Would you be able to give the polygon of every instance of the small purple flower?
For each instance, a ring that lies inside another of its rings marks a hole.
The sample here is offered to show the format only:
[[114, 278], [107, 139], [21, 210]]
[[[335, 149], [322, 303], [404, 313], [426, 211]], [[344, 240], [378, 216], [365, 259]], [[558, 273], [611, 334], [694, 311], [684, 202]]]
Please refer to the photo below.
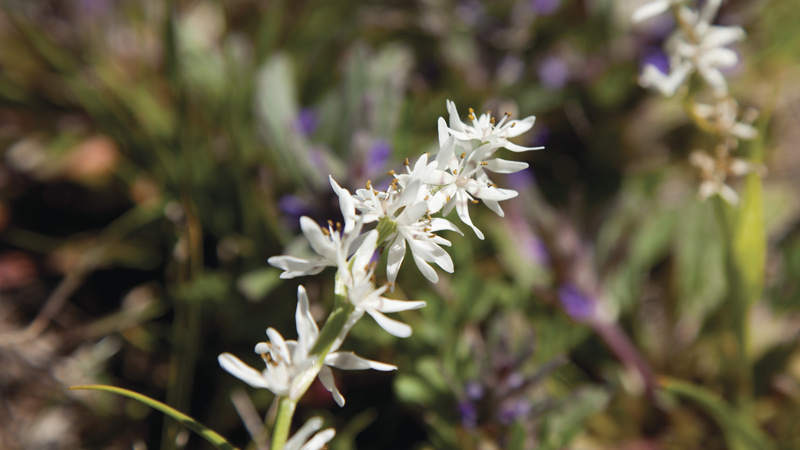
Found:
[[507, 175], [506, 178], [511, 188], [517, 191], [526, 191], [532, 188], [535, 183], [535, 177], [533, 172], [529, 167], [518, 172], [512, 173]]
[[548, 88], [559, 89], [566, 85], [570, 77], [569, 68], [566, 62], [562, 58], [555, 56], [549, 56], [542, 60], [539, 65], [539, 78], [541, 83]]
[[309, 108], [305, 108], [300, 111], [295, 120], [295, 129], [300, 133], [306, 136], [310, 136], [317, 128], [319, 124], [319, 119], [315, 111]]
[[668, 74], [670, 70], [670, 64], [669, 59], [665, 52], [659, 48], [651, 47], [646, 50], [641, 62], [641, 68], [651, 65], [658, 69], [662, 74]]
[[470, 429], [474, 429], [477, 425], [478, 414], [476, 406], [472, 402], [468, 401], [463, 401], [458, 404], [459, 413], [461, 416], [462, 424], [465, 428]]
[[309, 214], [310, 209], [306, 201], [296, 195], [286, 194], [279, 199], [279, 208], [285, 213], [293, 217], [297, 221], [301, 216]]
[[483, 386], [480, 382], [476, 381], [471, 381], [466, 384], [465, 389], [466, 395], [472, 400], [480, 400], [484, 395], [485, 391]]
[[560, 0], [530, 0], [530, 5], [535, 11], [541, 15], [548, 15], [552, 14], [557, 10], [560, 5]]
[[504, 425], [509, 425], [515, 421], [528, 415], [531, 410], [531, 404], [527, 401], [523, 399], [518, 399], [505, 402], [500, 406], [497, 416], [499, 422]]
[[570, 283], [566, 283], [559, 288], [558, 292], [562, 308], [573, 320], [580, 321], [584, 321], [593, 317], [595, 313], [595, 308], [596, 300], [592, 297], [587, 296], [580, 292], [577, 286]]
[[392, 148], [386, 141], [378, 139], [374, 141], [368, 151], [366, 163], [366, 174], [376, 174], [382, 171], [392, 154]]

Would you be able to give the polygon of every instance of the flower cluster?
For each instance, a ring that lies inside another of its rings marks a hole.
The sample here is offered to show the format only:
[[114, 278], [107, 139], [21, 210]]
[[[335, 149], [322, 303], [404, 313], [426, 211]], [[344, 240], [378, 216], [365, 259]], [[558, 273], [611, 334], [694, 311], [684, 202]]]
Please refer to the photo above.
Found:
[[[270, 341], [259, 343], [254, 350], [265, 361], [266, 369], [258, 371], [227, 352], [219, 356], [219, 362], [225, 370], [254, 387], [268, 389], [278, 395], [296, 402], [317, 376], [341, 406], [344, 402], [333, 381], [331, 368], [393, 370], [395, 366], [364, 359], [350, 353], [337, 352], [350, 329], [365, 314], [370, 316], [385, 330], [396, 337], [409, 337], [412, 331], [409, 325], [390, 318], [386, 314], [421, 308], [426, 302], [387, 299], [383, 294], [392, 289], [408, 250], [418, 269], [430, 282], [438, 282], [438, 276], [431, 263], [448, 272], [454, 271], [452, 259], [443, 248], [451, 245], [450, 241], [438, 235], [439, 231], [460, 231], [452, 222], [435, 214], [446, 215], [455, 209], [460, 220], [483, 239], [484, 235], [473, 223], [469, 214], [470, 205], [482, 202], [498, 215], [504, 216], [499, 202], [518, 196], [517, 191], [497, 187], [490, 175], [515, 173], [528, 167], [527, 163], [503, 160], [495, 156], [501, 147], [516, 152], [539, 149], [517, 145], [509, 140], [531, 129], [535, 120], [533, 116], [515, 121], [506, 113], [499, 121], [488, 112], [479, 116], [470, 108], [467, 122], [462, 121], [453, 102], [448, 101], [449, 122], [440, 117], [438, 124], [440, 151], [433, 159], [423, 154], [411, 165], [407, 159], [405, 173], [388, 172], [394, 177], [386, 190], [377, 190], [368, 182], [366, 187], [352, 193], [330, 178], [331, 187], [338, 196], [344, 224], [329, 221], [324, 228], [308, 217], [300, 217], [301, 229], [317, 256], [310, 258], [283, 255], [269, 258], [270, 264], [283, 270], [282, 279], [319, 273], [327, 267], [337, 267], [336, 293], [347, 305], [347, 317], [333, 342], [319, 344], [321, 333], [309, 311], [309, 302], [304, 288], [299, 286], [296, 319], [298, 339], [286, 341], [274, 328], [266, 330]], [[387, 253], [387, 283], [376, 286], [374, 258], [378, 252]]]
[[739, 61], [738, 54], [726, 46], [744, 39], [745, 34], [741, 27], [712, 25], [722, 0], [707, 0], [700, 9], [694, 9], [686, 4], [688, 0], [653, 0], [643, 5], [633, 13], [633, 22], [640, 22], [669, 11], [674, 14], [678, 28], [666, 39], [665, 48], [670, 60], [670, 69], [668, 73], [661, 72], [655, 65], [649, 64], [644, 67], [640, 80], [642, 86], [656, 89], [664, 95], [673, 96], [695, 72], [711, 90], [713, 100], [711, 104], [695, 103], [694, 95], [688, 96], [692, 103], [690, 115], [700, 127], [720, 138], [713, 155], [701, 150], [692, 151], [689, 162], [700, 171], [701, 183], [698, 194], [701, 200], [717, 194], [732, 205], [738, 203], [738, 194], [726, 183], [728, 176], [739, 176], [752, 172], [764, 172], [762, 167], [732, 155], [740, 139], [752, 139], [758, 134], [751, 124], [757, 114], [753, 110], [746, 111], [741, 119], [738, 104], [729, 94], [728, 85], [722, 70], [735, 66]]

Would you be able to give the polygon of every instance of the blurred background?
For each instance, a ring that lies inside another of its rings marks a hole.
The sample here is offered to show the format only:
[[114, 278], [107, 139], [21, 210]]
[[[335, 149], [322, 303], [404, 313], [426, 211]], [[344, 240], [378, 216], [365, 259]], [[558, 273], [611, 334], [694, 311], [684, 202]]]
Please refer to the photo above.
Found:
[[[728, 294], [722, 238], [710, 203], [697, 201], [698, 176], [688, 163], [688, 154], [710, 142], [691, 122], [680, 101], [642, 90], [635, 81], [644, 62], [667, 64], [660, 45], [675, 24], [666, 16], [632, 27], [630, 13], [643, 2], [600, 0], [399, 1], [245, 0], [212, 1], [0, 0], [0, 448], [29, 449], [211, 448], [206, 443], [140, 403], [105, 393], [66, 391], [67, 386], [100, 383], [129, 388], [177, 407], [245, 449], [269, 410], [273, 394], [248, 387], [219, 368], [216, 355], [228, 350], [254, 366], [261, 363], [251, 350], [269, 325], [293, 339], [297, 284], [307, 286], [317, 320], [325, 319], [333, 298], [333, 273], [282, 281], [266, 258], [301, 250], [298, 218], [305, 214], [320, 222], [338, 218], [338, 203], [327, 181], [329, 173], [348, 189], [389, 184], [386, 172], [437, 148], [436, 121], [453, 99], [465, 115], [467, 108], [538, 117], [533, 130], [515, 141], [522, 145], [545, 145], [545, 150], [503, 156], [530, 163], [530, 169], [496, 181], [521, 193], [504, 204], [505, 219], [477, 204], [471, 215], [487, 240], [451, 235], [456, 272], [432, 286], [410, 265], [401, 273], [395, 298], [426, 299], [427, 308], [399, 315], [414, 328], [414, 336], [399, 341], [366, 319], [356, 326], [344, 348], [400, 367], [396, 373], [336, 372], [347, 405], [340, 409], [317, 384], [301, 402], [294, 424], [318, 414], [338, 430], [330, 449], [729, 449], [727, 428], [697, 404], [669, 395], [650, 396], [654, 373], [688, 381], [726, 398], [732, 397], [724, 313]], [[767, 168], [763, 200], [768, 247], [763, 295], [750, 312], [754, 400], [752, 418], [780, 449], [800, 449], [796, 425], [800, 420], [800, 159], [799, 10], [791, 1], [724, 1], [718, 23], [745, 27], [749, 38], [735, 47], [743, 61], [726, 75], [740, 107], [761, 110], [757, 125]]]

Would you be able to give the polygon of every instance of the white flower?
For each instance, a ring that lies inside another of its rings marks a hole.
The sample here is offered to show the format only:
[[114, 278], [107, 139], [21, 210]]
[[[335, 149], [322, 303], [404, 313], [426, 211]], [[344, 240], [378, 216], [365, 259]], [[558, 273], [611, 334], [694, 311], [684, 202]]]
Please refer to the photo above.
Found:
[[458, 113], [454, 102], [447, 100], [447, 107], [450, 117], [448, 130], [450, 134], [463, 141], [477, 140], [483, 143], [494, 138], [500, 146], [515, 152], [540, 149], [544, 147], [525, 147], [511, 143], [508, 139], [521, 135], [531, 129], [535, 121], [535, 116], [530, 116], [522, 120], [509, 120], [510, 114], [506, 113], [500, 121], [495, 124], [495, 118], [491, 116], [489, 112], [476, 117], [473, 108], [469, 109], [469, 118], [471, 125], [462, 122]]
[[307, 294], [303, 286], [298, 286], [298, 303], [296, 313], [297, 340], [285, 340], [274, 328], [269, 328], [267, 332], [270, 342], [262, 342], [256, 345], [255, 352], [260, 354], [266, 365], [265, 369], [260, 372], [246, 364], [230, 353], [219, 354], [218, 361], [222, 368], [253, 387], [268, 389], [277, 395], [284, 396], [296, 400], [303, 394], [314, 377], [319, 376], [321, 382], [333, 395], [335, 400], [340, 406], [344, 405], [344, 399], [339, 392], [333, 380], [333, 373], [329, 366], [336, 367], [345, 370], [354, 370], [373, 369], [383, 371], [396, 370], [396, 366], [364, 359], [352, 353], [336, 352], [342, 340], [336, 340], [330, 354], [326, 355], [322, 368], [317, 372], [318, 357], [309, 354], [319, 336], [319, 330], [310, 312]]
[[371, 261], [378, 235], [378, 231], [374, 230], [367, 234], [363, 244], [354, 255], [350, 263], [351, 269], [350, 283], [347, 284], [347, 298], [355, 307], [355, 320], [366, 312], [385, 330], [395, 336], [403, 338], [410, 336], [412, 332], [411, 326], [387, 317], [382, 313], [390, 313], [418, 309], [424, 307], [426, 303], [422, 301], [403, 301], [384, 298], [382, 294], [389, 288], [385, 285], [376, 289], [373, 281], [374, 275], [374, 265]]
[[492, 155], [499, 146], [494, 138], [471, 152], [462, 152], [459, 157], [454, 154], [455, 139], [451, 136], [445, 143], [437, 157], [438, 169], [427, 177], [426, 183], [435, 186], [436, 193], [429, 203], [430, 210], [437, 211], [443, 208], [442, 215], [448, 215], [454, 206], [461, 221], [471, 227], [480, 239], [484, 239], [483, 233], [472, 223], [468, 209], [469, 203], [477, 203], [480, 198], [502, 217], [503, 213], [497, 202], [516, 197], [518, 193], [514, 190], [498, 188], [488, 177], [484, 169], [502, 173], [513, 173], [528, 167], [527, 163], [492, 159], [487, 161], [488, 156]]
[[670, 74], [664, 74], [652, 65], [646, 66], [640, 79], [641, 86], [655, 88], [665, 95], [672, 96], [695, 70], [701, 75], [719, 97], [727, 93], [727, 83], [720, 69], [732, 67], [738, 63], [738, 55], [732, 50], [724, 47], [744, 38], [746, 33], [739, 27], [716, 26], [711, 24], [719, 6], [719, 0], [708, 0], [699, 13], [686, 7], [679, 8], [680, 22], [686, 24], [684, 29], [679, 29], [666, 41], [665, 48], [670, 58]]
[[699, 169], [702, 181], [699, 188], [698, 195], [703, 201], [712, 195], [717, 194], [730, 204], [734, 205], [738, 204], [739, 196], [726, 182], [728, 176], [741, 176], [752, 172], [761, 173], [765, 171], [763, 167], [741, 159], [732, 157], [726, 152], [720, 152], [715, 159], [703, 151], [694, 151], [690, 156], [690, 163]]
[[736, 101], [732, 98], [725, 98], [718, 101], [711, 105], [696, 103], [692, 105], [693, 113], [702, 120], [705, 126], [724, 135], [728, 135], [736, 138], [748, 140], [756, 137], [758, 133], [756, 129], [750, 124], [757, 114], [754, 110], [746, 111], [744, 115], [746, 117], [741, 121], [737, 121], [738, 111], [738, 107]]
[[683, 4], [685, 0], [653, 0], [642, 5], [633, 12], [632, 16], [632, 20], [634, 23], [638, 23], [659, 15], [669, 10], [671, 6]]
[[279, 277], [286, 279], [304, 275], [312, 275], [320, 273], [326, 266], [338, 266], [342, 264], [349, 254], [355, 250], [357, 239], [362, 227], [363, 221], [355, 212], [355, 204], [353, 198], [346, 189], [338, 188], [344, 192], [339, 195], [341, 209], [345, 223], [343, 228], [338, 224], [329, 223], [327, 228], [322, 228], [311, 218], [304, 216], [300, 218], [301, 228], [312, 248], [320, 257], [309, 259], [283, 255], [268, 258], [268, 263], [285, 271]]
[[[320, 450], [324, 448], [325, 444], [331, 440], [335, 434], [335, 430], [330, 428], [317, 432], [321, 427], [323, 422], [320, 417], [315, 417], [308, 420], [284, 445], [283, 450]], [[315, 436], [311, 437], [312, 433]]]

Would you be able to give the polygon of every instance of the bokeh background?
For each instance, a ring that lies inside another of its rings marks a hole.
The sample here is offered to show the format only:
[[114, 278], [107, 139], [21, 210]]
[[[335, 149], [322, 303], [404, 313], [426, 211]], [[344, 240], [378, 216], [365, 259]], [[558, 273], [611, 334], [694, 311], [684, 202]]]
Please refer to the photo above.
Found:
[[[342, 409], [316, 384], [300, 404], [295, 423], [317, 414], [338, 430], [330, 449], [730, 449], [730, 427], [695, 401], [649, 390], [656, 374], [690, 382], [726, 399], [733, 397], [725, 313], [729, 290], [721, 234], [710, 202], [697, 201], [698, 178], [686, 158], [709, 141], [688, 118], [681, 102], [643, 90], [635, 82], [643, 62], [665, 63], [660, 45], [674, 25], [666, 16], [633, 27], [629, 14], [642, 2], [601, 0], [398, 1], [250, 0], [211, 1], [1, 0], [0, 15], [0, 447], [28, 449], [211, 448], [204, 442], [138, 402], [103, 393], [67, 391], [67, 386], [101, 383], [132, 389], [183, 410], [243, 448], [269, 409], [273, 395], [247, 387], [217, 366], [216, 355], [227, 350], [256, 365], [252, 348], [270, 325], [293, 339], [296, 284], [306, 285], [320, 321], [331, 308], [334, 272], [286, 282], [265, 262], [269, 256], [300, 251], [298, 218], [337, 219], [339, 205], [327, 182], [329, 173], [348, 189], [389, 183], [385, 172], [437, 147], [436, 122], [449, 98], [461, 108], [538, 117], [533, 130], [516, 141], [523, 145], [545, 145], [545, 150], [505, 156], [530, 163], [530, 169], [497, 181], [520, 192], [501, 219], [479, 204], [471, 214], [488, 238], [450, 235], [456, 271], [431, 286], [408, 261], [394, 296], [428, 301], [428, 308], [399, 315], [414, 328], [414, 336], [400, 341], [365, 319], [354, 329], [345, 347], [366, 357], [399, 365], [397, 373], [336, 372], [337, 382], [349, 402]], [[768, 245], [763, 296], [750, 310], [754, 402], [748, 418], [781, 449], [800, 449], [800, 197], [800, 67], [800, 7], [785, 0], [724, 1], [718, 23], [744, 26], [749, 38], [735, 47], [743, 61], [726, 75], [741, 107], [761, 110], [757, 125], [767, 168], [763, 201]]]

